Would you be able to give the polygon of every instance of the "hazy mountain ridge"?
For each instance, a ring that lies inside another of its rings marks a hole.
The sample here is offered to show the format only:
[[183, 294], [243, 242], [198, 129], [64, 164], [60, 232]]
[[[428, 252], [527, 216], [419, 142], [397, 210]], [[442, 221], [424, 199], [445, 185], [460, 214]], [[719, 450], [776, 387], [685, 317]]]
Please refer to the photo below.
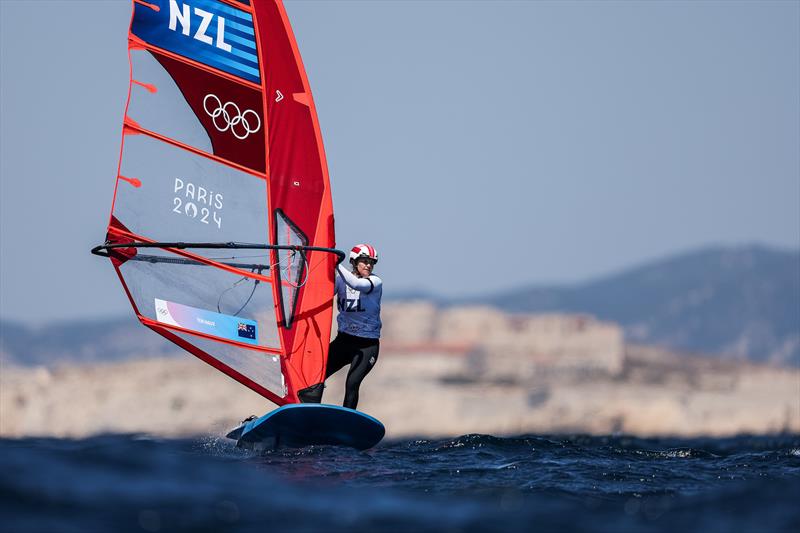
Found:
[[23, 365], [46, 365], [58, 361], [94, 362], [123, 360], [133, 357], [165, 355], [171, 353], [182, 353], [178, 347], [139, 324], [134, 316], [117, 318], [47, 323], [40, 326], [33, 327], [6, 320], [0, 320], [0, 360]]
[[488, 304], [509, 312], [564, 312], [587, 313], [602, 319], [616, 322], [624, 326], [627, 340], [659, 345], [679, 350], [709, 353], [800, 366], [800, 251], [786, 251], [760, 246], [707, 248], [656, 261], [590, 282], [562, 287], [532, 287], [471, 299], [471, 303]]
[[[411, 299], [424, 299], [446, 306], [483, 304], [511, 313], [538, 313], [549, 312], [586, 313], [624, 326], [627, 341], [663, 346], [671, 349], [800, 366], [800, 251], [787, 251], [758, 246], [708, 248], [659, 260], [590, 282], [560, 287], [532, 287], [455, 301], [417, 293], [410, 295], [386, 293], [388, 302]], [[132, 357], [181, 353], [180, 349], [147, 329], [130, 316], [103, 320], [50, 323], [32, 327], [0, 319], [0, 360], [25, 365], [48, 364], [61, 360], [89, 362], [120, 360]]]

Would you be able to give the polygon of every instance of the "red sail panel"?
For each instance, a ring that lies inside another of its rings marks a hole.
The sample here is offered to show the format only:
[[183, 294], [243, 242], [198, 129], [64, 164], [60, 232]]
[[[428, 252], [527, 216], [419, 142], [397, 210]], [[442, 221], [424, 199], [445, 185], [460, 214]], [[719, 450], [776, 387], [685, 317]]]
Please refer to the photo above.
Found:
[[[332, 202], [320, 131], [308, 84], [283, 6], [276, 0], [241, 2], [233, 0], [135, 0], [129, 38], [131, 79], [118, 176], [108, 233], [109, 243], [239, 243], [325, 247], [334, 247]], [[278, 405], [298, 401], [298, 392], [323, 380], [331, 328], [334, 254], [318, 251], [168, 247], [156, 244], [153, 248], [124, 247], [110, 256], [138, 318], [147, 326]]]
[[[270, 66], [264, 73], [264, 83], [269, 124], [268, 132], [270, 201], [273, 211], [281, 213], [299, 233], [316, 246], [334, 247], [333, 211], [327, 167], [317, 115], [307, 78], [285, 10], [281, 2], [254, 2], [258, 35], [264, 63]], [[323, 381], [331, 323], [334, 258], [329, 254], [313, 252], [308, 257], [308, 279], [296, 298], [291, 328], [281, 328], [284, 345], [288, 355], [287, 366], [289, 379], [298, 391]], [[276, 228], [275, 243], [282, 243], [285, 237], [279, 215], [273, 222]]]

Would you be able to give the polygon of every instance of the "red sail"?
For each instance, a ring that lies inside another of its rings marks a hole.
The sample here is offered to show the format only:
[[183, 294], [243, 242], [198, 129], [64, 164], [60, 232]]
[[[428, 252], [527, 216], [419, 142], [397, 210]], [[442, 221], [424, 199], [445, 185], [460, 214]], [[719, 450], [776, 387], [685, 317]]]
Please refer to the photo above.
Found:
[[[121, 157], [108, 235], [109, 245], [131, 244], [108, 251], [137, 316], [145, 325], [279, 405], [299, 401], [298, 392], [323, 381], [332, 319], [333, 268], [337, 257], [324, 249], [335, 246], [331, 193], [320, 130], [309, 85], [283, 4], [278, 0], [134, 0], [129, 40], [131, 83], [124, 121]], [[213, 243], [246, 243], [253, 246], [224, 248]]]

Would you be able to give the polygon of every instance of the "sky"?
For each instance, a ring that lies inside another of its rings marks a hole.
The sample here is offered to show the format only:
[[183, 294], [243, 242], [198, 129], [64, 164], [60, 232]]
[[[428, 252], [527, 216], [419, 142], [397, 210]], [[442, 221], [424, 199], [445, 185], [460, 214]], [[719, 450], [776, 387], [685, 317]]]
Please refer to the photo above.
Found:
[[[375, 272], [383, 277], [387, 294], [424, 290], [446, 296], [471, 295], [526, 285], [583, 281], [672, 254], [710, 245], [762, 244], [797, 249], [800, 237], [800, 2], [690, 2], [286, 1], [286, 5], [314, 94], [330, 169], [339, 248], [369, 241], [382, 255]], [[0, 1], [0, 318], [28, 322], [122, 316], [131, 310], [110, 264], [89, 254], [90, 247], [103, 241], [113, 193], [128, 80], [126, 40], [131, 8], [129, 1]]]

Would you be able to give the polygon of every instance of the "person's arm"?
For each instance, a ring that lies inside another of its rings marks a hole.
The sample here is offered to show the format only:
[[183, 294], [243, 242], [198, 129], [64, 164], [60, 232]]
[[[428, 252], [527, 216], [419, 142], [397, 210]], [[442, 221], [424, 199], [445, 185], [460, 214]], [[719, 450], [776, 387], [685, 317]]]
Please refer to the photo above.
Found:
[[340, 275], [335, 275], [334, 278], [334, 295], [337, 295], [339, 291], [340, 284], [342, 283], [342, 279]]
[[360, 278], [339, 264], [337, 266], [337, 270], [342, 280], [350, 287], [355, 290], [369, 294], [378, 286], [380, 286], [381, 282], [377, 276], [371, 276], [367, 278]]

